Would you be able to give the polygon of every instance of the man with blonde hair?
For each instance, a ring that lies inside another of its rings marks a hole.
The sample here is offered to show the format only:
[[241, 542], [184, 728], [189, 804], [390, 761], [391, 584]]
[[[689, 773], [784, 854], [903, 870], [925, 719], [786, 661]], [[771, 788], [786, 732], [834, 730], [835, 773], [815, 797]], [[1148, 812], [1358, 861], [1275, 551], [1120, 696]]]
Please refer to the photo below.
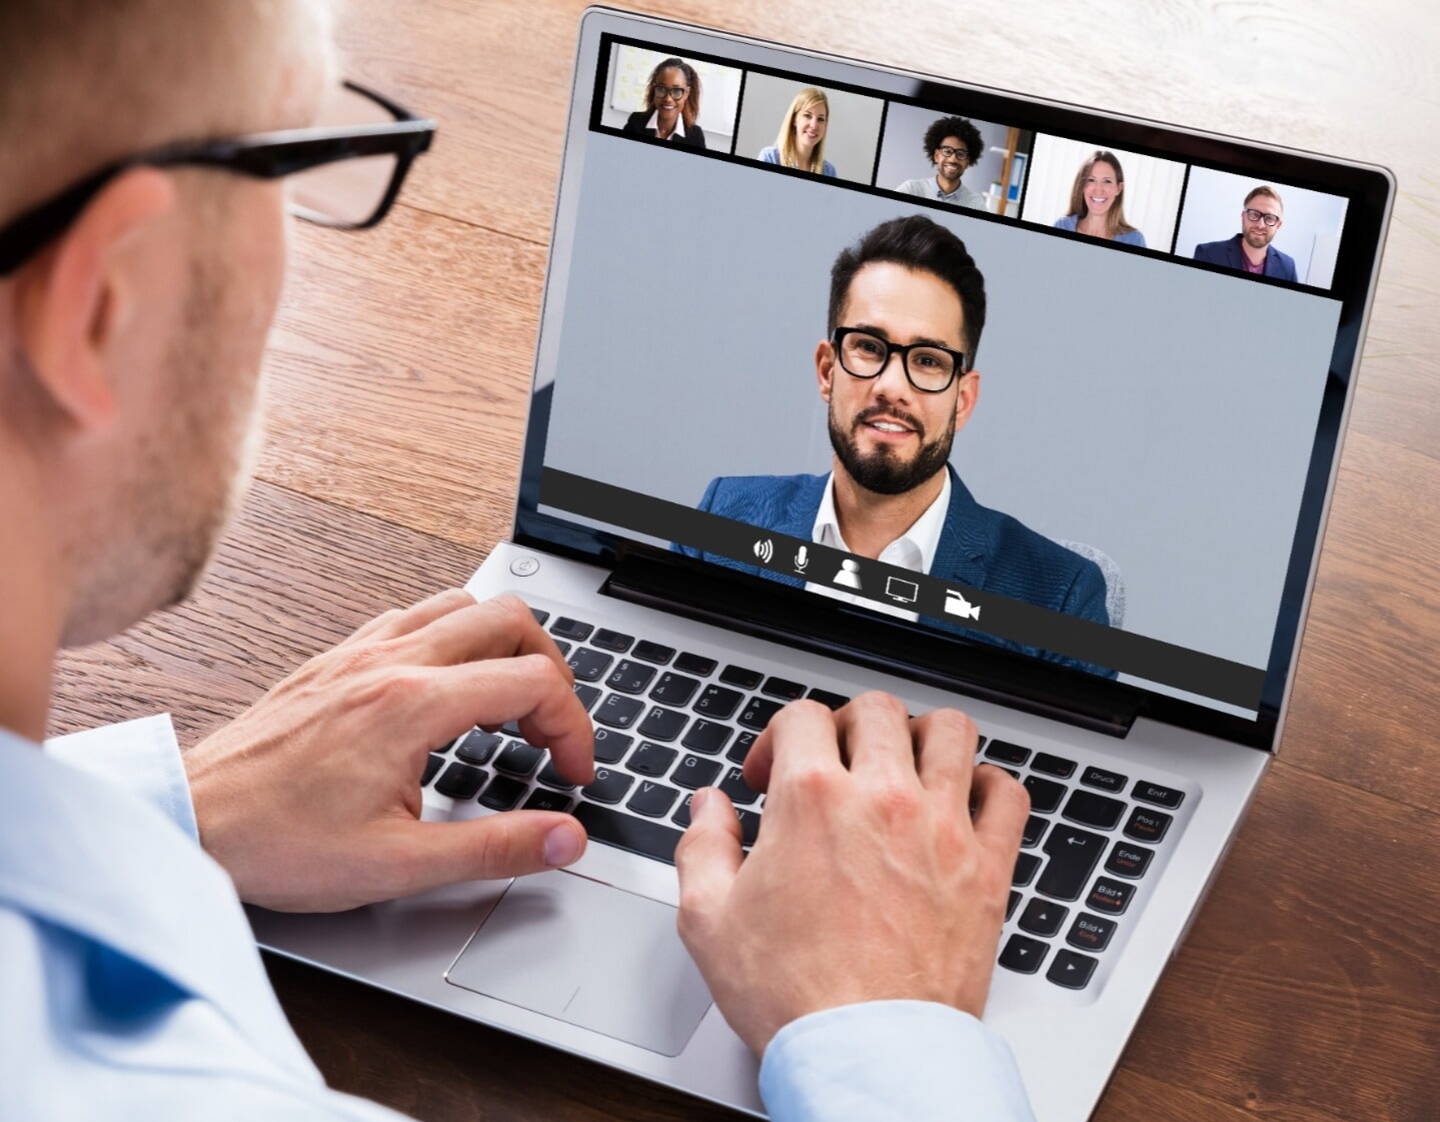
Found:
[[1262, 275], [1293, 282], [1297, 280], [1296, 264], [1293, 258], [1271, 244], [1283, 225], [1283, 201], [1275, 189], [1265, 184], [1253, 188], [1245, 197], [1240, 215], [1241, 232], [1227, 239], [1197, 245], [1193, 254], [1194, 260], [1222, 266], [1254, 275]]

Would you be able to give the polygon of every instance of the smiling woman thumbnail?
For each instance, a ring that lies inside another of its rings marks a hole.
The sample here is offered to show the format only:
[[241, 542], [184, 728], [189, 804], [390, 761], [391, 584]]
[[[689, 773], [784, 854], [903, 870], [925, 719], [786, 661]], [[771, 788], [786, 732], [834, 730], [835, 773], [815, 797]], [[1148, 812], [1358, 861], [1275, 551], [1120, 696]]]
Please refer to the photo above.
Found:
[[701, 103], [701, 79], [693, 66], [678, 58], [670, 57], [659, 62], [651, 72], [644, 95], [644, 108], [629, 115], [623, 128], [624, 135], [660, 140], [697, 149], [706, 149], [704, 132], [697, 122]]
[[813, 87], [806, 87], [796, 94], [782, 120], [775, 144], [764, 148], [758, 157], [761, 161], [832, 177], [837, 175], [836, 169], [824, 156], [825, 139], [829, 123], [829, 103], [825, 92]]
[[1095, 151], [1081, 166], [1073, 183], [1068, 213], [1055, 221], [1054, 227], [1095, 237], [1143, 247], [1146, 243], [1142, 232], [1125, 221], [1123, 208], [1124, 174], [1118, 158], [1111, 151]]

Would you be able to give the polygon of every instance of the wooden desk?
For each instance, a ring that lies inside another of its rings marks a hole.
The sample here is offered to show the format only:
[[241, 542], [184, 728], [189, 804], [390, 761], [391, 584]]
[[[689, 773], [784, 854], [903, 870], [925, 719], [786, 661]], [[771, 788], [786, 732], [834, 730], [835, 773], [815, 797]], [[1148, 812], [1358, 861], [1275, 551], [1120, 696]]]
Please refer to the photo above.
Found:
[[[658, 13], [1071, 101], [1389, 164], [1401, 187], [1283, 749], [1202, 913], [1135, 1033], [1096, 1119], [1415, 1121], [1440, 1117], [1436, 889], [1440, 861], [1434, 672], [1440, 661], [1440, 322], [1434, 313], [1440, 262], [1440, 162], [1435, 154], [1437, 22], [1431, 10], [1259, 1], [1242, 4], [1168, 0], [1121, 11], [1068, 2], [955, 6], [886, 0], [815, 5], [671, 1]], [[291, 284], [271, 353], [271, 437], [255, 489], [201, 593], [189, 604], [62, 662], [53, 732], [170, 709], [186, 744], [243, 708], [269, 684], [373, 614], [463, 580], [508, 528], [580, 1], [351, 0], [340, 31], [351, 74], [438, 118], [442, 131], [387, 225], [363, 237], [297, 230]], [[292, 965], [275, 963], [272, 976], [299, 1033], [334, 1086], [382, 1100], [425, 1120], [717, 1119], [733, 1115], [579, 1060]]]

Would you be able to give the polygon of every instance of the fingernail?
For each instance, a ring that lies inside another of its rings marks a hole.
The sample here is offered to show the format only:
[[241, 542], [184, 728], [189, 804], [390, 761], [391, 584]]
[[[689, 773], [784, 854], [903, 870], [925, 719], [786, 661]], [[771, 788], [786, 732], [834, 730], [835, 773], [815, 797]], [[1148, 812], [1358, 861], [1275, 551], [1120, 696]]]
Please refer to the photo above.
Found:
[[572, 863], [579, 857], [581, 850], [581, 840], [576, 829], [567, 825], [555, 826], [545, 837], [543, 849], [544, 859], [547, 865], [553, 867], [567, 866]]
[[711, 799], [711, 788], [705, 787], [697, 790], [694, 794], [691, 801], [691, 812], [692, 820], [700, 814], [704, 812], [705, 807]]

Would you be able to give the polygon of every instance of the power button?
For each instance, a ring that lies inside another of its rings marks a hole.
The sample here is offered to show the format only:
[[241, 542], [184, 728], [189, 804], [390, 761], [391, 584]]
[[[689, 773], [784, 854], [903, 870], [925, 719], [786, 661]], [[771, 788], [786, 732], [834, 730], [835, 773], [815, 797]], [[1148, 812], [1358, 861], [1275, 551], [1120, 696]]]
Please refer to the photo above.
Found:
[[511, 573], [519, 577], [527, 577], [536, 573], [540, 566], [538, 559], [532, 556], [525, 555], [513, 559], [509, 566]]

